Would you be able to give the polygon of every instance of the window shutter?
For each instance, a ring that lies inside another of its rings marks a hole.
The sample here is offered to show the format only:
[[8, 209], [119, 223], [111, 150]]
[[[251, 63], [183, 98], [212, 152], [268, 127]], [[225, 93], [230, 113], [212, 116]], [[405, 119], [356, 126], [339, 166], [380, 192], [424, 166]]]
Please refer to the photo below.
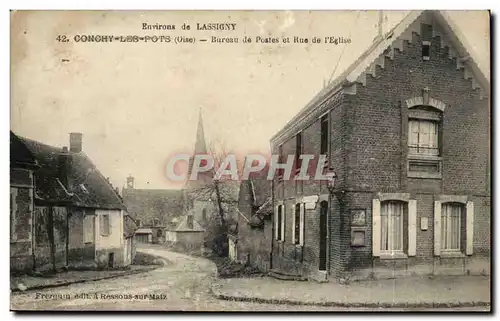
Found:
[[473, 242], [474, 222], [474, 209], [473, 202], [469, 201], [466, 204], [466, 255], [472, 255], [473, 253]]
[[300, 234], [299, 238], [300, 242], [300, 245], [304, 246], [304, 242], [305, 222], [305, 203], [302, 203], [300, 206]]
[[295, 240], [296, 240], [295, 236], [296, 230], [295, 232], [296, 228], [295, 229], [296, 225], [296, 206], [297, 205], [293, 206], [293, 210], [292, 211], [293, 215], [292, 224], [292, 244], [295, 244]]
[[274, 217], [275, 223], [275, 240], [278, 240], [278, 228], [279, 216], [278, 218], [279, 212], [279, 205], [275, 206], [275, 213]]
[[104, 217], [101, 213], [99, 216], [99, 225], [100, 235], [105, 235], [104, 218]]
[[285, 211], [286, 207], [283, 205], [282, 204], [281, 219], [281, 239], [284, 243], [285, 239], [285, 222], [286, 216]]
[[435, 200], [434, 205], [434, 255], [436, 256], [440, 256], [441, 242], [441, 202]]
[[408, 256], [415, 256], [416, 254], [417, 229], [416, 227], [417, 225], [417, 213], [416, 200], [409, 200], [408, 207]]
[[379, 257], [380, 255], [380, 250], [381, 228], [380, 205], [380, 200], [376, 199], [373, 199], [372, 204], [372, 252], [374, 257]]

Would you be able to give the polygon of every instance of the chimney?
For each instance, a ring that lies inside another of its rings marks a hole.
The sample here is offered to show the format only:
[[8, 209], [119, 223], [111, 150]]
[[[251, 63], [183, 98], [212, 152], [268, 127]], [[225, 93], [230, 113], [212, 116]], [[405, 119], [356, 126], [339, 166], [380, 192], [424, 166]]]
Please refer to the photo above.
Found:
[[70, 173], [72, 157], [70, 153], [69, 154], [68, 149], [65, 145], [65, 147], [63, 147], [61, 153], [59, 153], [58, 158], [58, 177], [60, 181], [70, 194], [72, 190], [71, 185]]
[[82, 151], [82, 138], [83, 134], [81, 133], [74, 132], [70, 133], [70, 152], [78, 153]]

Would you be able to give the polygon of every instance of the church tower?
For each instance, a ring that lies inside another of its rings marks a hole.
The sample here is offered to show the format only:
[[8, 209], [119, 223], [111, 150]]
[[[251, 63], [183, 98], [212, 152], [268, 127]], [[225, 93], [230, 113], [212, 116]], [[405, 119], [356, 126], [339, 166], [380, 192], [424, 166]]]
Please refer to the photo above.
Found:
[[185, 210], [188, 216], [194, 215], [195, 219], [199, 219], [198, 216], [204, 216], [196, 212], [201, 212], [203, 208], [210, 204], [211, 192], [212, 189], [210, 185], [212, 182], [214, 173], [213, 169], [207, 172], [199, 173], [196, 180], [190, 180], [194, 159], [196, 155], [209, 155], [205, 138], [201, 107], [200, 109], [198, 119], [196, 136], [193, 153], [189, 160], [188, 179], [184, 188]]

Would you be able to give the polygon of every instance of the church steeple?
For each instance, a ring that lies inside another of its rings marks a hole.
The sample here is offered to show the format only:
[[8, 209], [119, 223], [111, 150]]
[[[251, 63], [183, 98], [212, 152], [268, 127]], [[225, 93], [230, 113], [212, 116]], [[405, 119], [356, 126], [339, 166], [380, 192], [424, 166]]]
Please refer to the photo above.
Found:
[[199, 114], [197, 127], [197, 131], [195, 145], [194, 154], [207, 154], [206, 142], [205, 140], [203, 124], [202, 115], [202, 111], [200, 107]]
[[187, 174], [188, 180], [185, 188], [190, 189], [197, 188], [204, 184], [211, 181], [213, 175], [212, 171], [200, 173], [196, 181], [189, 181], [192, 171], [194, 160], [194, 155], [207, 155], [208, 153], [205, 137], [202, 116], [202, 112], [201, 107], [199, 111], [196, 138], [194, 148], [194, 152], [189, 161], [188, 176]]

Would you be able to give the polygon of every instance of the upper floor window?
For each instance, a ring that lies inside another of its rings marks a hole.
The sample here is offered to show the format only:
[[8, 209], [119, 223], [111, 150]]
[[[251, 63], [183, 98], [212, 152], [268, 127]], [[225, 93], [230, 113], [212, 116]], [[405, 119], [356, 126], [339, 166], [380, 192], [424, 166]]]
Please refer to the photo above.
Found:
[[325, 155], [329, 154], [328, 153], [328, 136], [329, 138], [328, 131], [329, 124], [328, 119], [328, 114], [321, 117], [321, 137], [320, 154]]
[[[280, 145], [278, 148], [278, 161], [280, 164], [283, 163], [284, 159], [283, 150], [283, 145]], [[280, 168], [277, 170], [278, 181], [283, 181], [284, 169]]]
[[296, 171], [300, 170], [301, 166], [301, 161], [302, 161], [300, 157], [302, 153], [302, 134], [301, 132], [296, 135], [296, 144], [295, 163], [295, 167]]
[[[441, 132], [442, 116], [442, 110], [430, 105], [417, 105], [409, 108], [408, 113], [408, 138], [407, 142], [408, 148], [408, 166], [407, 164], [408, 177], [440, 179], [442, 177], [441, 146], [442, 136]], [[421, 102], [425, 103], [430, 100], [427, 91], [424, 91]]]
[[438, 137], [439, 129], [439, 122], [434, 120], [422, 119], [409, 119], [409, 130], [408, 137], [409, 153], [415, 155], [424, 155], [439, 156], [439, 141]]
[[192, 229], [194, 228], [194, 224], [193, 217], [192, 215], [188, 215], [187, 218], [187, 227], [188, 229]]

